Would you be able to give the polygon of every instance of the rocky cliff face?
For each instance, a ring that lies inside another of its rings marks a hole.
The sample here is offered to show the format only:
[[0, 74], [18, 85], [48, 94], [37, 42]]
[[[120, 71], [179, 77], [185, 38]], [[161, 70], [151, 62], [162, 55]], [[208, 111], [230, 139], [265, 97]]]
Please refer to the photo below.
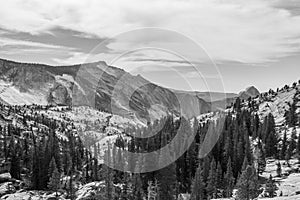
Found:
[[251, 97], [253, 98], [258, 96], [259, 94], [260, 96], [260, 93], [257, 88], [256, 88], [253, 86], [246, 88], [246, 90], [239, 93], [240, 98], [247, 100], [250, 96]]
[[[161, 87], [152, 83], [140, 76], [134, 76], [119, 68], [108, 66], [104, 62], [100, 62], [78, 65], [56, 67], [52, 66], [36, 64], [19, 63], [0, 59], [0, 80], [5, 85], [2, 90], [0, 87], [0, 98], [8, 103], [16, 102], [18, 104], [24, 104], [42, 102], [45, 104], [68, 105], [87, 105], [105, 111], [128, 117], [136, 116], [144, 121], [152, 121], [165, 115], [171, 113], [178, 115], [184, 115], [189, 118], [210, 111], [210, 104], [195, 95], [189, 93], [177, 92]], [[12, 90], [17, 94], [18, 101], [13, 101], [8, 96]], [[35, 101], [37, 98], [46, 100], [44, 101]]]

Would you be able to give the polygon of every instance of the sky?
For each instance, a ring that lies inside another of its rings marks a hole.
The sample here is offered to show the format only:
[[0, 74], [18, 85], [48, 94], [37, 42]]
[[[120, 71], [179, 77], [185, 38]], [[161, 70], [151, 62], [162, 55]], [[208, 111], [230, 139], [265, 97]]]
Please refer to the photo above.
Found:
[[16, 61], [47, 64], [55, 66], [91, 62], [103, 60], [109, 64], [121, 68], [135, 75], [139, 74], [149, 80], [169, 88], [183, 90], [239, 92], [249, 86], [254, 85], [261, 91], [284, 86], [300, 79], [300, 0], [253, 0], [249, 1], [235, 0], [87, 0], [50, 0], [46, 1], [34, 0], [12, 0], [8, 1], [0, 0], [0, 57]]

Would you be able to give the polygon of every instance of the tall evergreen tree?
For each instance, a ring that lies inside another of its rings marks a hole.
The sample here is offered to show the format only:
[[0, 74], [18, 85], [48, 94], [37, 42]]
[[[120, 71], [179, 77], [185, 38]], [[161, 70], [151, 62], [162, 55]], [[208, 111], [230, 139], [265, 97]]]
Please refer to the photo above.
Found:
[[285, 160], [287, 165], [290, 166], [289, 161], [291, 159], [292, 153], [291, 148], [288, 148], [287, 152], [286, 150]]
[[210, 170], [207, 182], [207, 188], [206, 186], [207, 193], [210, 198], [214, 198], [216, 196], [217, 192], [217, 184], [216, 167], [216, 163], [215, 159], [212, 159], [210, 167]]
[[288, 148], [289, 148], [289, 151], [291, 152], [292, 156], [297, 147], [297, 140], [296, 142], [297, 138], [297, 132], [295, 126], [292, 131], [291, 137]]
[[56, 162], [54, 157], [52, 157], [52, 158], [49, 165], [48, 169], [48, 173], [49, 179], [51, 177], [55, 169], [57, 169], [57, 167]]
[[263, 173], [265, 171], [266, 165], [266, 160], [264, 151], [260, 142], [259, 142], [258, 146], [258, 150], [257, 161], [258, 175]]
[[251, 200], [257, 198], [260, 192], [259, 190], [258, 179], [255, 168], [252, 166], [248, 166], [242, 173], [238, 181], [237, 186], [238, 191], [237, 192], [237, 199], [240, 200]]
[[275, 129], [275, 123], [274, 116], [270, 113], [266, 118], [265, 122], [263, 123], [267, 123], [264, 125], [266, 126], [264, 131], [265, 141], [265, 149], [266, 155], [267, 157], [276, 156], [274, 157], [278, 156], [278, 147], [277, 149], [278, 141], [279, 141], [277, 133]]
[[226, 197], [230, 197], [232, 196], [232, 192], [234, 188], [234, 184], [235, 180], [233, 175], [232, 166], [231, 158], [230, 156], [227, 164], [227, 168], [225, 176], [226, 190], [225, 188], [226, 193]]
[[220, 163], [221, 162], [218, 162], [217, 167], [216, 173], [217, 177], [217, 188], [219, 189], [223, 188], [224, 179], [223, 178], [223, 172], [222, 167]]
[[143, 199], [145, 194], [144, 193], [142, 186], [142, 184], [141, 175], [138, 173], [133, 175], [133, 200], [138, 200]]
[[9, 150], [9, 156], [11, 160], [11, 164], [10, 173], [12, 177], [12, 178], [19, 179], [21, 178], [21, 174], [20, 157], [20, 145], [18, 141], [16, 144], [15, 139], [15, 138], [13, 135], [11, 138]]
[[197, 169], [195, 177], [192, 183], [191, 196], [191, 200], [204, 200], [205, 196], [205, 188], [203, 176], [203, 169], [202, 171], [200, 164]]
[[295, 96], [292, 104], [291, 104], [289, 109], [285, 114], [287, 124], [291, 127], [295, 126], [296, 125], [298, 121], [298, 117], [296, 112], [297, 108], [296, 103], [296, 98]]
[[285, 159], [286, 152], [287, 148], [287, 136], [286, 129], [285, 129], [283, 138], [282, 143], [280, 154], [280, 159]]
[[282, 173], [281, 163], [279, 162], [276, 164], [277, 166], [276, 172], [278, 177], [281, 177]]
[[[176, 181], [176, 167], [175, 163], [173, 163], [163, 168], [158, 171], [158, 176], [157, 178], [160, 186], [159, 192], [159, 196], [161, 199], [170, 200], [174, 200]], [[169, 150], [164, 149], [160, 154], [159, 159], [159, 166], [164, 166], [166, 162], [167, 163], [171, 163], [170, 160], [171, 158], [172, 160], [172, 156]]]
[[56, 193], [56, 197], [58, 197], [58, 191], [60, 188], [60, 176], [61, 176], [56, 166], [56, 165], [55, 163], [55, 167], [51, 177], [50, 178], [48, 185], [48, 188]]

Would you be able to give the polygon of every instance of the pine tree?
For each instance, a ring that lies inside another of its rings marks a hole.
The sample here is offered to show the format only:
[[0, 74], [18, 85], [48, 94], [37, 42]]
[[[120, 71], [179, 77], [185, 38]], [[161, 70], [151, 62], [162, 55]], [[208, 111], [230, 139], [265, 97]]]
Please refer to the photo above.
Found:
[[259, 142], [258, 146], [259, 150], [258, 148], [258, 155], [257, 157], [258, 161], [257, 159], [258, 174], [262, 174], [265, 170], [266, 166], [266, 160], [264, 151], [262, 147], [261, 148], [261, 143]]
[[292, 131], [291, 138], [290, 140], [289, 147], [288, 147], [290, 152], [293, 154], [297, 147], [297, 141], [296, 143], [297, 138], [297, 134], [296, 127], [294, 127]]
[[290, 106], [290, 108], [285, 114], [286, 119], [287, 123], [290, 127], [295, 126], [298, 120], [297, 118], [298, 118], [296, 111], [297, 110], [296, 101], [296, 97], [294, 97], [294, 101], [293, 102]]
[[48, 174], [49, 180], [51, 178], [53, 173], [55, 169], [56, 168], [57, 168], [56, 162], [53, 156], [52, 158], [49, 165], [48, 170]]
[[98, 181], [99, 180], [98, 171], [98, 159], [94, 158], [91, 160], [93, 161], [92, 166], [93, 164], [92, 171], [92, 178], [94, 181]]
[[144, 192], [142, 186], [142, 182], [140, 174], [136, 173], [138, 174], [134, 174], [133, 177], [133, 200], [138, 200], [143, 199], [144, 195]]
[[13, 135], [12, 138], [10, 142], [9, 152], [9, 156], [11, 160], [11, 164], [10, 173], [12, 177], [12, 178], [19, 179], [20, 179], [21, 175], [20, 157], [20, 146], [18, 142], [16, 145], [15, 141], [15, 137]]
[[220, 163], [221, 162], [218, 162], [217, 169], [216, 174], [217, 172], [217, 188], [221, 189], [223, 186], [223, 182], [224, 182], [223, 178], [223, 174], [222, 167]]
[[235, 102], [234, 107], [234, 108], [238, 114], [241, 112], [241, 99], [238, 97]]
[[208, 177], [207, 184], [207, 188], [206, 188], [208, 196], [211, 198], [214, 198], [217, 193], [217, 185], [216, 168], [216, 162], [214, 158], [211, 162], [209, 175]]
[[278, 161], [277, 166], [276, 172], [278, 177], [281, 177], [282, 175], [282, 171], [280, 161], [279, 163]]
[[8, 154], [9, 154], [7, 142], [8, 128], [7, 126], [4, 126], [3, 131], [3, 143], [4, 155], [5, 161], [8, 161]]
[[290, 166], [289, 161], [291, 159], [292, 153], [292, 148], [289, 147], [286, 152], [285, 159], [288, 166]]
[[71, 156], [69, 152], [70, 151], [66, 151], [65, 153], [64, 151], [63, 158], [63, 166], [65, 174], [69, 174], [70, 170], [71, 170], [72, 166], [73, 165]]
[[204, 200], [205, 195], [205, 188], [203, 176], [203, 169], [202, 171], [200, 164], [197, 169], [195, 177], [192, 183], [191, 192], [191, 200]]
[[70, 169], [69, 175], [70, 175], [69, 185], [67, 187], [67, 194], [69, 195], [67, 195], [71, 200], [75, 199], [75, 188], [73, 184], [73, 169]]
[[255, 168], [252, 166], [248, 166], [242, 173], [238, 181], [237, 186], [238, 190], [237, 193], [237, 199], [240, 200], [251, 200], [257, 197], [259, 194], [260, 193], [258, 183], [258, 176], [257, 176]]
[[[248, 165], [248, 161], [247, 157], [245, 157], [244, 150], [243, 138], [241, 137], [238, 139], [236, 153], [237, 151], [236, 158], [236, 168], [238, 172], [240, 172], [242, 168], [244, 163]], [[246, 161], [247, 163], [245, 163]]]
[[132, 194], [132, 187], [130, 174], [125, 172], [123, 178], [123, 185], [120, 196], [120, 199], [123, 200], [131, 199], [130, 197]]
[[276, 156], [274, 157], [278, 156], [278, 151], [277, 147], [278, 143], [278, 136], [275, 129], [275, 122], [274, 117], [270, 112], [269, 114], [264, 121], [265, 127], [264, 133], [265, 139], [265, 149], [266, 155], [267, 157]]
[[280, 153], [280, 159], [285, 159], [286, 152], [287, 148], [287, 135], [286, 130], [285, 128], [284, 137], [283, 135], [282, 145]]
[[[160, 198], [166, 200], [171, 200], [173, 199], [175, 194], [176, 178], [176, 165], [177, 164], [173, 163], [163, 168], [158, 171], [158, 176], [157, 178], [160, 186], [159, 195]], [[170, 150], [165, 149], [160, 153], [159, 160], [159, 166], [164, 166], [166, 162], [167, 163], [170, 163], [170, 160], [168, 159], [172, 159], [172, 154], [171, 156]]]
[[232, 168], [231, 158], [230, 156], [227, 164], [227, 168], [225, 176], [226, 190], [226, 197], [231, 197], [232, 195], [232, 193], [234, 186], [235, 179], [234, 178]]
[[56, 193], [56, 197], [58, 197], [58, 191], [60, 188], [60, 174], [55, 164], [55, 167], [51, 177], [50, 178], [48, 185], [48, 189], [50, 189], [50, 190], [55, 192]]
[[272, 177], [272, 176], [271, 174], [266, 184], [265, 192], [268, 197], [272, 198], [276, 196], [276, 191], [278, 188], [275, 183]]
[[246, 130], [245, 132], [247, 133], [244, 135], [245, 147], [244, 154], [247, 159], [248, 159], [248, 163], [251, 165], [252, 165], [253, 159], [253, 154], [252, 154], [250, 141], [248, 131]]

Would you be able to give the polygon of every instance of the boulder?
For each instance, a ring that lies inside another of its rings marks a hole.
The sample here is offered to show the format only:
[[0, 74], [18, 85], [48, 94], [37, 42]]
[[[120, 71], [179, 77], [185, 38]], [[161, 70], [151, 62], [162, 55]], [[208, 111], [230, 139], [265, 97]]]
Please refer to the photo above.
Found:
[[4, 174], [0, 174], [0, 183], [2, 183], [9, 182], [12, 178], [10, 174], [11, 173], [2, 173]]
[[0, 197], [4, 195], [9, 194], [15, 192], [15, 189], [12, 183], [13, 182], [8, 182], [0, 184]]

